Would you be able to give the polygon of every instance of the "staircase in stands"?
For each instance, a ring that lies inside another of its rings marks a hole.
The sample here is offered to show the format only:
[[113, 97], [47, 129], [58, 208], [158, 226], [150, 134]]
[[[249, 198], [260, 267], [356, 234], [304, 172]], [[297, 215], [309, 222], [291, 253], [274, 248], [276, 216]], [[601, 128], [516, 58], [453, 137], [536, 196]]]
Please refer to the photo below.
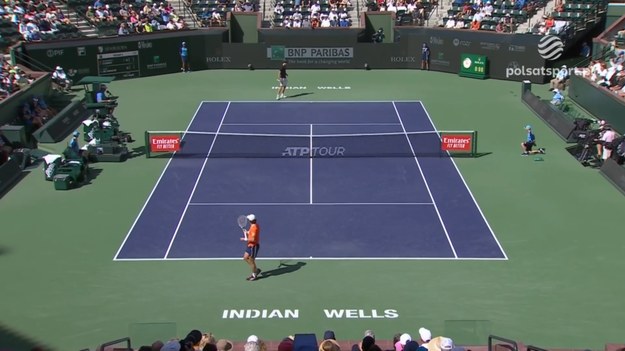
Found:
[[97, 29], [88, 22], [82, 17], [77, 14], [73, 9], [69, 8], [65, 2], [55, 1], [55, 5], [62, 10], [64, 14], [68, 17], [71, 23], [75, 25], [79, 29], [80, 33], [87, 37], [97, 37], [98, 35]]

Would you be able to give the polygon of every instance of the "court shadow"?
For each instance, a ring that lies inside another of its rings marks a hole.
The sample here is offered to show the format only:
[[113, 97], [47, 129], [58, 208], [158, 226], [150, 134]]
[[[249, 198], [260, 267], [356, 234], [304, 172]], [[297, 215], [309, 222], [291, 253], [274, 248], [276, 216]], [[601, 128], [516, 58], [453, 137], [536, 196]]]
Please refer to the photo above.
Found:
[[454, 153], [453, 158], [478, 158], [490, 155], [493, 153], [491, 152], [480, 152], [472, 155], [468, 154], [455, 154]]
[[286, 97], [287, 99], [299, 97], [304, 96], [315, 94], [312, 92], [304, 92], [306, 93], [301, 93], [293, 95], [290, 95]]
[[142, 156], [145, 156], [147, 150], [145, 146], [138, 146], [140, 147], [132, 148], [132, 149], [129, 155], [129, 159], [134, 158]]
[[293, 264], [282, 263], [282, 261], [277, 268], [271, 270], [263, 271], [257, 280], [278, 276], [285, 274], [293, 273], [293, 272], [297, 271], [306, 265], [306, 263], [301, 261]]

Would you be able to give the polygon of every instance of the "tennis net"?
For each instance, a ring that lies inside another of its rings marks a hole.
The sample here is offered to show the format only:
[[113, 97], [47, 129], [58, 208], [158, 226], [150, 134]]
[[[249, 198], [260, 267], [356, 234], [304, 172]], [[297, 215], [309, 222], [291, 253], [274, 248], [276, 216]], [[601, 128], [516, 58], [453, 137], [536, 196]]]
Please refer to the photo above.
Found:
[[174, 154], [178, 157], [199, 158], [329, 158], [354, 157], [442, 157], [458, 152], [468, 154], [475, 154], [477, 146], [477, 131], [434, 131], [399, 133], [329, 134], [321, 135], [230, 133], [163, 131], [146, 131], [145, 136], [147, 157], [168, 156]]

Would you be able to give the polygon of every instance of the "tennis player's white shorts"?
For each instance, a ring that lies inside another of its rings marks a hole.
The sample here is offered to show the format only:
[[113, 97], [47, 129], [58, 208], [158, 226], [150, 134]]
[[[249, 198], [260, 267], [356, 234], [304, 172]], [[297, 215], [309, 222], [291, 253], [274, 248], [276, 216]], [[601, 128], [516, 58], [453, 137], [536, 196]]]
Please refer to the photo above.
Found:
[[288, 85], [288, 79], [286, 78], [280, 78], [279, 81], [280, 87], [287, 87]]

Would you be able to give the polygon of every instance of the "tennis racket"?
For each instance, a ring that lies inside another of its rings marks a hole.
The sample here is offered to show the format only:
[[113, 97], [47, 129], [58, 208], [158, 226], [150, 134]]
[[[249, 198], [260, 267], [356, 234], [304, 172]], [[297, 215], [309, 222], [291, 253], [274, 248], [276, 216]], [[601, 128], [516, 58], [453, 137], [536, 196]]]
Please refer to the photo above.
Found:
[[244, 236], [244, 239], [246, 240], [248, 239], [247, 236], [248, 225], [249, 223], [246, 216], [244, 215], [242, 215], [237, 218], [237, 223], [243, 232]]

